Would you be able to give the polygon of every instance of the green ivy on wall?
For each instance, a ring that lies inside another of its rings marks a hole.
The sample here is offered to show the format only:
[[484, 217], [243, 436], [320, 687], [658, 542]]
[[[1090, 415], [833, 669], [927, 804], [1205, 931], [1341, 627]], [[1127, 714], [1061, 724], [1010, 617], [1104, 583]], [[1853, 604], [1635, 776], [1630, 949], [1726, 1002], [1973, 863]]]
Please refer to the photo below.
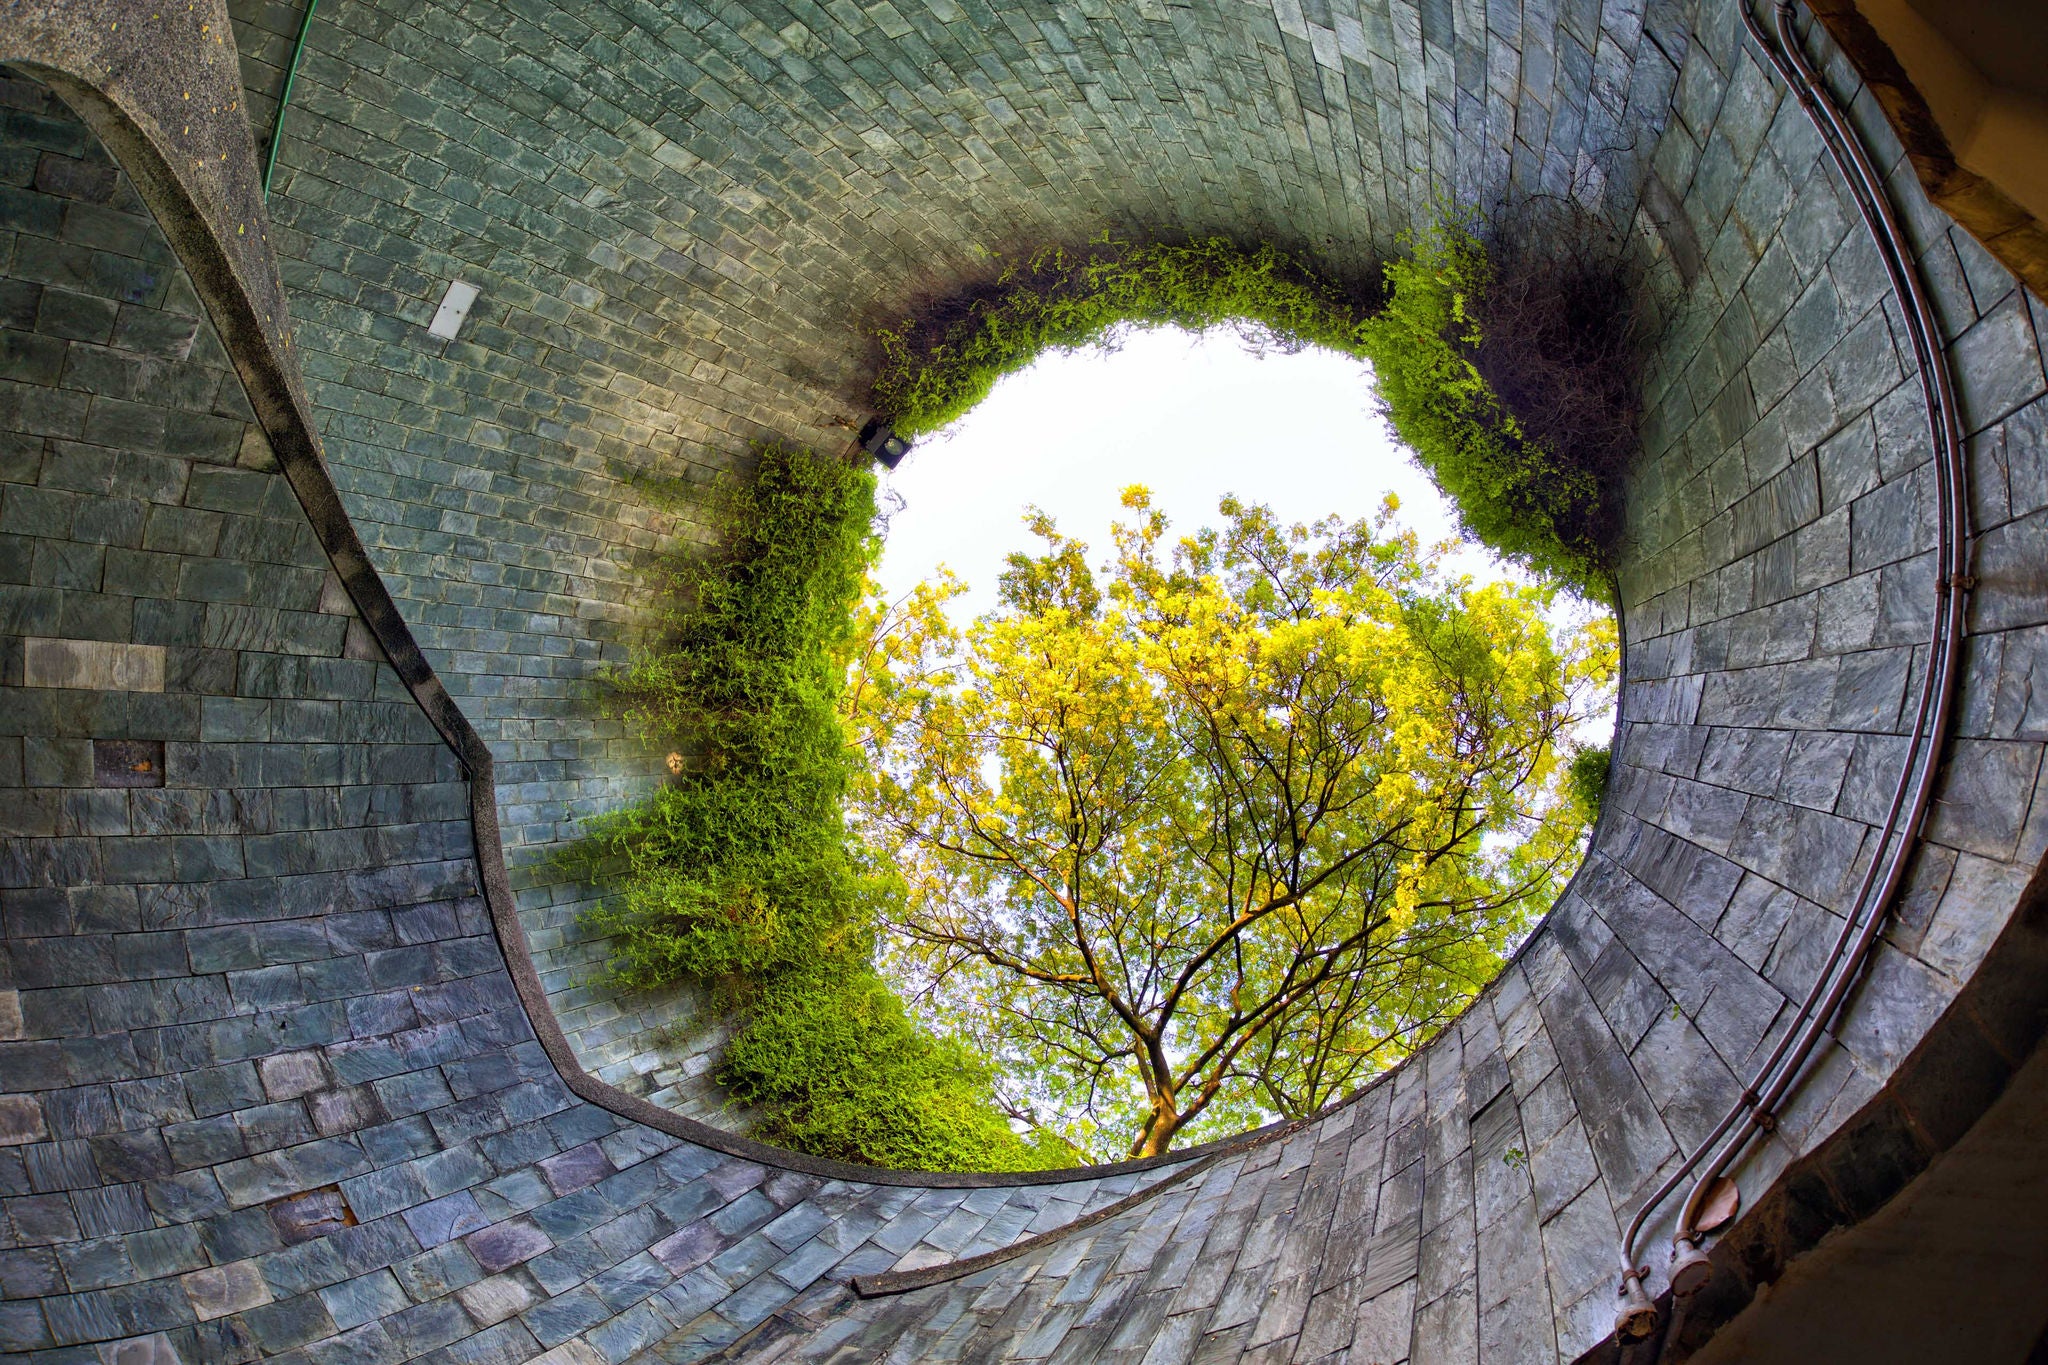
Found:
[[671, 778], [646, 801], [597, 820], [574, 858], [612, 888], [592, 922], [615, 937], [614, 979], [632, 989], [692, 979], [712, 984], [717, 1002], [739, 1020], [716, 1077], [734, 1098], [764, 1113], [756, 1136], [816, 1155], [910, 1169], [1031, 1169], [1072, 1160], [1019, 1139], [996, 1107], [989, 1073], [956, 1042], [918, 1028], [872, 966], [878, 909], [902, 890], [889, 871], [866, 866], [842, 819], [842, 801], [859, 751], [848, 745], [838, 707], [860, 587], [875, 551], [873, 473], [845, 461], [772, 446], [760, 451], [756, 473], [713, 506], [721, 543], [711, 554], [678, 550], [662, 566], [649, 645], [611, 681], [614, 705], [632, 730], [665, 751]]
[[[915, 437], [944, 427], [976, 405], [1004, 377], [1049, 350], [1071, 350], [1112, 338], [1120, 327], [1240, 327], [1256, 340], [1285, 349], [1317, 345], [1368, 361], [1373, 366], [1382, 412], [1456, 508], [1465, 531], [1497, 552], [1598, 600], [1609, 600], [1609, 566], [1618, 529], [1618, 496], [1611, 456], [1546, 434], [1553, 407], [1538, 400], [1534, 428], [1503, 401], [1486, 371], [1527, 367], [1538, 358], [1530, 346], [1494, 347], [1488, 300], [1513, 298], [1516, 341], [1528, 330], [1530, 289], [1504, 290], [1471, 225], [1451, 214], [1404, 241], [1406, 252], [1385, 267], [1386, 296], [1378, 307], [1348, 296], [1309, 268], [1270, 246], [1244, 248], [1219, 238], [1184, 245], [1133, 245], [1101, 238], [1087, 253], [1049, 247], [1009, 269], [979, 296], [925, 314], [881, 335], [883, 361], [873, 399], [899, 433]], [[1618, 410], [1594, 415], [1608, 427], [1632, 429], [1633, 410], [1624, 384]], [[1556, 374], [1542, 375], [1544, 393], [1556, 392]], [[1604, 391], [1593, 402], [1616, 407], [1616, 394]], [[1539, 309], [1556, 291], [1534, 291]], [[1555, 272], [1535, 257], [1519, 261]]]

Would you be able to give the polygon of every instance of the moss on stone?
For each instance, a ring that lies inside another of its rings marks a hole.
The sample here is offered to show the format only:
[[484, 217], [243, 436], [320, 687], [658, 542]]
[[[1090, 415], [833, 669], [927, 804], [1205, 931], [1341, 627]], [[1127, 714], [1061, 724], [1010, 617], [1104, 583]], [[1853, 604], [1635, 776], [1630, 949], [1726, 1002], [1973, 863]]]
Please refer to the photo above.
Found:
[[1404, 239], [1405, 253], [1385, 266], [1385, 298], [1376, 300], [1346, 292], [1285, 252], [1212, 238], [1176, 245], [1098, 240], [1083, 252], [1050, 247], [1007, 269], [986, 291], [929, 309], [880, 334], [884, 361], [873, 388], [875, 402], [900, 434], [932, 433], [968, 412], [1004, 377], [1048, 353], [1111, 342], [1126, 328], [1237, 328], [1256, 344], [1285, 351], [1318, 345], [1371, 363], [1384, 416], [1457, 509], [1464, 530], [1509, 559], [1605, 601], [1619, 513], [1605, 450], [1596, 459], [1531, 427], [1497, 392], [1532, 355], [1508, 356], [1503, 367], [1486, 365], [1488, 301], [1497, 282], [1491, 261], [1463, 216], [1445, 213], [1431, 228]]
[[996, 1107], [990, 1077], [958, 1044], [917, 1027], [872, 966], [879, 909], [902, 889], [888, 870], [869, 867], [843, 824], [842, 801], [859, 752], [847, 743], [838, 706], [860, 584], [875, 552], [873, 474], [847, 462], [772, 445], [760, 451], [756, 471], [715, 506], [719, 549], [671, 555], [657, 584], [657, 628], [632, 665], [612, 678], [615, 711], [666, 755], [671, 778], [647, 800], [597, 820], [576, 856], [614, 888], [589, 921], [615, 941], [614, 980], [631, 990], [697, 978], [739, 1022], [717, 1076], [736, 1100], [765, 1114], [757, 1135], [815, 1155], [903, 1168], [1004, 1170], [1042, 1167], [1058, 1158], [1019, 1140]]

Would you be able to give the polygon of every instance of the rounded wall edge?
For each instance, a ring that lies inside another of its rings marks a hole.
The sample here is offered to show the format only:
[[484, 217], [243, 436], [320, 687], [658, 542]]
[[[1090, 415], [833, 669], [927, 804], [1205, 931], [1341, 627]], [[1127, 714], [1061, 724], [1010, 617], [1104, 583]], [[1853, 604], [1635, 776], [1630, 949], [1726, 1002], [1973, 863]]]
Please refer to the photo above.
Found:
[[[1812, 1196], [1798, 1194], [1814, 1176], [1813, 1168], [1793, 1162], [1786, 1164], [1770, 1187], [1771, 1192], [1755, 1211], [1728, 1236], [1735, 1245], [1745, 1233], [1768, 1218], [1789, 1217], [1785, 1211], [1794, 1207], [1827, 1209], [1852, 1219], [1882, 1201], [1888, 1192], [1885, 1162], [1870, 1157], [1880, 1131], [1893, 1134], [1882, 1142], [1895, 1145], [1899, 1134], [1911, 1141], [1900, 1151], [1921, 1153], [1921, 1157], [1942, 1146], [1942, 1133], [1973, 1117], [1973, 1104], [1981, 1111], [1974, 1096], [1994, 1094], [2002, 1068], [2012, 1066], [2016, 1048], [2028, 1045], [2039, 1029], [2039, 1002], [2026, 996], [2000, 998], [2003, 993], [1998, 980], [2009, 967], [2031, 967], [2038, 959], [2038, 932], [2029, 921], [2015, 920], [1978, 964], [1969, 962], [1967, 949], [1955, 960], [1959, 969], [1967, 970], [1969, 979], [1953, 1002], [1943, 1005], [1939, 1014], [1940, 1024], [1897, 1067], [1888, 1083], [1896, 1088], [1857, 1103], [1853, 1092], [1846, 1101], [1848, 1118], [1837, 1120], [1836, 1136], [1809, 1154], [1830, 1165], [1826, 1175], [1826, 1203]], [[1418, 1214], [1431, 1185], [1425, 1177], [1434, 1170], [1458, 1171], [1457, 1129], [1462, 1125], [1468, 1128], [1514, 1082], [1512, 1058], [1501, 1063], [1500, 1071], [1506, 1075], [1502, 1088], [1481, 1096], [1488, 1082], [1477, 1079], [1489, 1055], [1485, 1034], [1489, 1028], [1498, 1031], [1513, 1018], [1533, 996], [1532, 984], [1561, 990], [1574, 974], [1610, 981], [1628, 979], [1613, 965], [1603, 969], [1600, 965], [1616, 937], [1601, 941], [1580, 909], [1604, 893], [1601, 888], [1615, 885], [1595, 879], [1566, 898], [1576, 905], [1563, 907], [1565, 916], [1521, 960], [1508, 979], [1481, 997], [1491, 1018], [1472, 1014], [1446, 1035], [1445, 1043], [1381, 1086], [1369, 1091], [1360, 1106], [1322, 1122], [1318, 1127], [1331, 1130], [1340, 1124], [1370, 1128], [1377, 1114], [1391, 1120], [1401, 1117], [1400, 1106], [1408, 1107], [1409, 1137], [1400, 1140], [1414, 1144], [1414, 1161], [1401, 1164], [1381, 1186], [1397, 1184], [1415, 1163], [1424, 1163], [1416, 1175]], [[1475, 1335], [1484, 1322], [1487, 1305], [1479, 1304], [1476, 1278], [1471, 1296], [1460, 1299], [1462, 1280], [1456, 1280], [1427, 1302], [1417, 1302], [1411, 1286], [1411, 1302], [1418, 1311], [1439, 1305], [1436, 1315], [1418, 1320], [1425, 1324], [1416, 1331], [1441, 1334], [1430, 1337], [1431, 1346], [1446, 1349], [1455, 1357], [1463, 1338], [1456, 1313], [1461, 1303], [1470, 1302]], [[1625, 819], [1618, 815], [1609, 846], [1603, 852], [1616, 866], [1633, 861], [1639, 869], [1651, 866], [1641, 855], [1645, 837], [1666, 827], [1646, 822], [1643, 792], [1624, 793]], [[1305, 1153], [1297, 1165], [1295, 1155], [1275, 1157], [1271, 1168], [1279, 1179], [1309, 1171], [1315, 1164], [1314, 1152], [1323, 1134], [1305, 1129], [1284, 1135], [1288, 1141], [1264, 1144], [1264, 1149]], [[2005, 600], [1984, 609], [1991, 624], [2024, 617], [2025, 607], [2012, 604], [2025, 598], [2028, 580], [2021, 576], [2016, 589], [2008, 582]], [[476, 805], [476, 770], [472, 767], [472, 808], [479, 854], [486, 854], [496, 817], [495, 803], [485, 807]], [[1553, 1012], [1562, 1023], [1558, 1031], [1583, 1043], [1592, 1036], [1589, 1017]], [[2021, 468], [2040, 459], [2039, 446], [2013, 446], [2014, 455], [2006, 459], [2006, 468]], [[1240, 1146], [1225, 1153], [1242, 1159], [1228, 1173], [1219, 1168], [1218, 1175], [1243, 1173], [1265, 1157]], [[1604, 1061], [1590, 1050], [1566, 1062], [1583, 1074], [1592, 1074]], [[1996, 890], [2008, 883], [1994, 882], [1984, 905], [1984, 917], [2004, 923], [2004, 910], [1996, 902]], [[523, 988], [520, 995], [545, 1046], [546, 1042], [545, 1007], [537, 1013], [532, 1010], [532, 998]], [[1995, 307], [1973, 321], [1993, 329], [1982, 335], [1996, 335], [1996, 329], [2007, 325]], [[1414, 1285], [1417, 1278], [1413, 1276], [1381, 1288], [1379, 1293], [1364, 1301], [1363, 1307], [1380, 1301], [1387, 1293], [1399, 1294], [1401, 1285]], [[736, 1150], [720, 1145], [734, 1140], [714, 1132], [705, 1140], [704, 1145], [743, 1156], [752, 1154], [745, 1147]], [[1898, 1172], [1898, 1184], [1916, 1168], [1910, 1155], [1891, 1159], [1889, 1168]], [[289, 431], [273, 431], [273, 440], [279, 442], [279, 458], [290, 461], [292, 446]], [[1452, 1225], [1455, 1212], [1436, 1222], [1415, 1243], [1417, 1255], [1426, 1235]], [[1145, 1215], [1133, 1209], [1123, 1235], [1135, 1235]], [[504, 944], [507, 961], [517, 976], [517, 939]], [[1648, 642], [1666, 641], [1665, 648], [1678, 648], [1668, 642], [1673, 631], [1645, 631]], [[2015, 832], [2009, 867], [2025, 847], [2025, 839]], [[1646, 707], [1646, 723], [1655, 724], [1656, 699], [1664, 693], [1652, 688], [1653, 705]], [[1983, 429], [2000, 429], [2006, 414], [1986, 418]], [[352, 593], [363, 606], [362, 582], [359, 578], [348, 583]], [[309, 509], [316, 527], [334, 554], [327, 530]], [[505, 923], [494, 896], [492, 910], [502, 935]], [[304, 468], [292, 481], [304, 501]], [[1656, 815], [1669, 819], [1671, 809], [1668, 793]], [[2002, 522], [1992, 530], [2022, 523], [2031, 513], [2021, 513], [2009, 523]], [[372, 619], [389, 653], [393, 639]], [[1954, 1088], [1957, 1077], [1973, 1078], [1974, 1087]], [[490, 858], [483, 857], [481, 872], [488, 885]], [[1367, 1256], [1363, 1276], [1369, 1280], [1375, 1275]], [[2022, 1024], [2031, 1018], [2035, 1034], [2026, 1033]], [[1469, 1070], [1464, 1064], [1468, 1050], [1476, 1060]], [[1098, 1237], [1119, 1235], [1115, 1229], [1095, 1232]], [[812, 1321], [815, 1327], [838, 1319], [827, 1317]], [[691, 1136], [688, 1130], [667, 1129], [672, 1135]], [[1338, 1163], [1338, 1171], [1349, 1173], [1349, 1161]], [[275, 1288], [265, 1288], [266, 1296], [285, 1286], [282, 1279]], [[1696, 633], [1688, 647], [1700, 647], [1701, 641]], [[86, 1337], [80, 1340], [113, 1340], [112, 1336]], [[1557, 1349], [1565, 1350], [1565, 1336], [1558, 1337]], [[347, 578], [353, 567], [337, 564]], [[816, 1174], [832, 1176], [842, 1173], [823, 1169]], [[1385, 1243], [1386, 1248], [1395, 1248], [1397, 1264], [1399, 1243]], [[1449, 1237], [1438, 1237], [1435, 1245], [1442, 1247]], [[1397, 1188], [1389, 1198], [1405, 1198]], [[1661, 876], [1670, 869], [1664, 867], [1651, 874]], [[365, 618], [373, 616], [370, 607], [364, 606]], [[1593, 1153], [1597, 1160], [1613, 1153]], [[1445, 1094], [1429, 1093], [1448, 1086]], [[1290, 1204], [1287, 1211], [1291, 1215], [1298, 1206]], [[77, 1292], [88, 1294], [100, 1292], [88, 1289]], [[1567, 1211], [1560, 1209], [1549, 1222]], [[179, 1325], [167, 1318], [165, 1326]], [[1319, 1141], [1302, 1145], [1313, 1136]], [[1986, 1061], [1986, 1049], [1995, 1061]], [[1512, 1056], [1528, 1051], [1526, 1045]], [[1668, 766], [1653, 771], [1668, 773]], [[1571, 1248], [1559, 1245], [1560, 1254]], [[1624, 739], [1625, 752], [1632, 739]], [[1563, 1083], [1569, 1084], [1573, 1076], [1567, 1075]], [[366, 556], [362, 561], [366, 573], [368, 562]], [[1700, 837], [1715, 838], [1709, 831]], [[1822, 1226], [1825, 1217], [1811, 1226]], [[1852, 1012], [1866, 1002], [1852, 1005]], [[1981, 862], [1987, 855], [1975, 854]], [[1896, 1115], [1896, 1122], [1884, 1116]], [[874, 1179], [862, 1173], [859, 1178]], [[1603, 996], [1601, 1003], [1612, 1003]]]

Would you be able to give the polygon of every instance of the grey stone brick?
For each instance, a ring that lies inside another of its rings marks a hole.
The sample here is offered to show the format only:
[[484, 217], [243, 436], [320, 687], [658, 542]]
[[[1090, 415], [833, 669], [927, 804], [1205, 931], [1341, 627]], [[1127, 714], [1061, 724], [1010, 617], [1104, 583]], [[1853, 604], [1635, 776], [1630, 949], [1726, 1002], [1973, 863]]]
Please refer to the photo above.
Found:
[[184, 1361], [167, 1335], [156, 1333], [145, 1337], [132, 1338], [118, 1342], [104, 1343], [98, 1348], [101, 1365], [184, 1365]]
[[465, 1190], [405, 1210], [404, 1217], [423, 1247], [431, 1248], [486, 1227], [490, 1221], [479, 1211], [475, 1197]]
[[180, 1282], [196, 1316], [203, 1321], [245, 1311], [271, 1301], [271, 1293], [254, 1261], [241, 1261], [227, 1265], [208, 1267], [181, 1277]]
[[0, 1146], [16, 1146], [42, 1140], [48, 1135], [41, 1106], [33, 1095], [0, 1095]]
[[538, 1163], [543, 1176], [557, 1195], [565, 1195], [601, 1180], [613, 1173], [613, 1167], [601, 1148], [596, 1143], [587, 1143]]
[[464, 1308], [479, 1326], [490, 1326], [523, 1311], [535, 1302], [534, 1290], [514, 1273], [494, 1276], [463, 1288], [456, 1294]]
[[2020, 295], [2014, 292], [1955, 341], [1954, 365], [1966, 429], [1977, 432], [2039, 396], [2048, 384], [2044, 379], [2039, 341]]
[[551, 1247], [554, 1243], [540, 1229], [523, 1220], [511, 1220], [469, 1235], [463, 1239], [464, 1244], [487, 1273], [498, 1273], [530, 1259]]
[[389, 1270], [379, 1271], [324, 1288], [318, 1295], [337, 1328], [345, 1330], [394, 1314], [410, 1306], [411, 1302]]

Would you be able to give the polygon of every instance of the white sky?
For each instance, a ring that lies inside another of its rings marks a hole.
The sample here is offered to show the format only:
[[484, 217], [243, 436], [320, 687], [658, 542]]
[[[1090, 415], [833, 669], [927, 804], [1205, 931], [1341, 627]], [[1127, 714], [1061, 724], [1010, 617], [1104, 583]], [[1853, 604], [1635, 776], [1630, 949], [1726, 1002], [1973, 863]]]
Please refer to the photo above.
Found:
[[[1269, 505], [1284, 523], [1370, 515], [1388, 490], [1400, 497], [1402, 521], [1429, 542], [1455, 534], [1448, 505], [1375, 413], [1369, 369], [1358, 361], [1324, 350], [1256, 356], [1228, 331], [1200, 335], [1161, 329], [1131, 334], [1116, 353], [1050, 354], [999, 383], [987, 399], [948, 430], [920, 440], [886, 483], [906, 504], [891, 517], [878, 575], [892, 599], [946, 565], [968, 582], [973, 592], [953, 604], [952, 617], [961, 625], [994, 606], [996, 580], [1008, 552], [1041, 548], [1022, 526], [1023, 508], [1034, 503], [1052, 514], [1064, 532], [1085, 540], [1098, 567], [1107, 556], [1121, 488], [1132, 483], [1147, 484], [1178, 535], [1220, 522], [1216, 502], [1226, 493]], [[1479, 546], [1460, 549], [1456, 566], [1482, 580], [1511, 574]]]

